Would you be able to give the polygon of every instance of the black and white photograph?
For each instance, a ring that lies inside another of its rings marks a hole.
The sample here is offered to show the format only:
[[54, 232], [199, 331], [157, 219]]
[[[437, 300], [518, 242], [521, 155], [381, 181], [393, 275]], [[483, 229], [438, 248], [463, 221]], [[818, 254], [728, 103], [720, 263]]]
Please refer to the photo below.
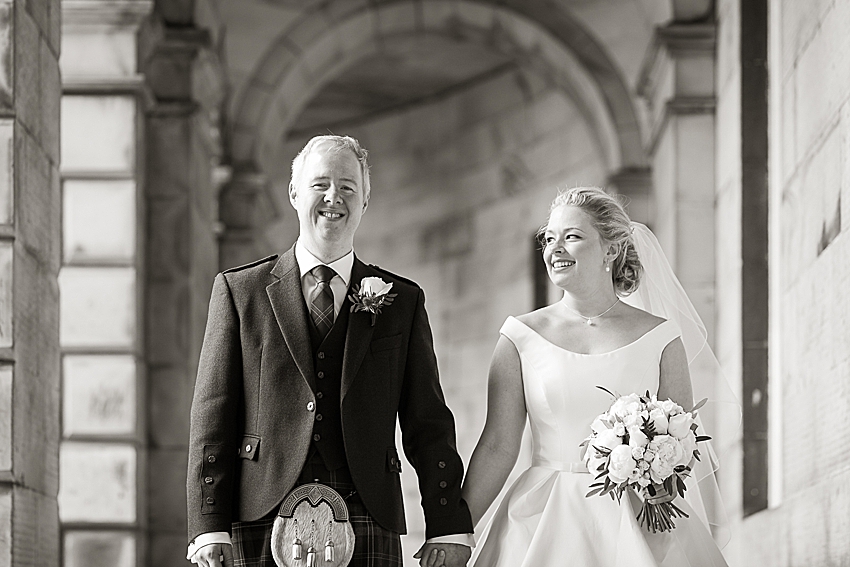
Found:
[[850, 0], [0, 0], [0, 567], [850, 567], [850, 362]]

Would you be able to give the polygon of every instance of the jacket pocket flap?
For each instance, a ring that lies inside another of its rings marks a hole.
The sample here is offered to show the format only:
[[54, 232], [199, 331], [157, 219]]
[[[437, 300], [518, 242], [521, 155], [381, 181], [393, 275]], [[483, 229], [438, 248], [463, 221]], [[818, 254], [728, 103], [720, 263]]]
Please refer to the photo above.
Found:
[[259, 436], [249, 435], [244, 435], [240, 446], [238, 450], [238, 454], [240, 458], [251, 460], [256, 460], [256, 456], [259, 448], [260, 440], [261, 440]]
[[400, 334], [375, 339], [371, 342], [370, 347], [371, 352], [375, 352], [397, 348], [400, 346], [402, 338], [402, 334]]

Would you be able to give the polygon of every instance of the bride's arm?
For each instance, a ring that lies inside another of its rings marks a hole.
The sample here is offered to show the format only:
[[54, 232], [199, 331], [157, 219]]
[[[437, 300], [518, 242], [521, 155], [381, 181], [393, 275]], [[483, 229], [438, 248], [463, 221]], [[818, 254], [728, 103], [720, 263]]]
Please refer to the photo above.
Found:
[[668, 344], [662, 353], [660, 368], [659, 387], [657, 397], [660, 400], [670, 399], [680, 405], [685, 411], [689, 411], [693, 406], [693, 393], [686, 352], [681, 338], [677, 338]]
[[469, 507], [474, 525], [478, 523], [502, 488], [518, 457], [526, 418], [526, 413], [519, 354], [510, 340], [501, 335], [494, 352], [489, 371], [487, 417], [483, 431], [471, 458], [467, 474], [463, 484], [462, 494]]

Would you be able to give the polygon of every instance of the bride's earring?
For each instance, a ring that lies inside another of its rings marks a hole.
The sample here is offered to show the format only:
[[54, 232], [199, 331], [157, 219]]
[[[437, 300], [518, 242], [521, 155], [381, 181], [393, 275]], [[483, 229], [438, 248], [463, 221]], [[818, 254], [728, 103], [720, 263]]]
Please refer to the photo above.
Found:
[[606, 272], [610, 272], [610, 260], [606, 260], [605, 263], [605, 270]]

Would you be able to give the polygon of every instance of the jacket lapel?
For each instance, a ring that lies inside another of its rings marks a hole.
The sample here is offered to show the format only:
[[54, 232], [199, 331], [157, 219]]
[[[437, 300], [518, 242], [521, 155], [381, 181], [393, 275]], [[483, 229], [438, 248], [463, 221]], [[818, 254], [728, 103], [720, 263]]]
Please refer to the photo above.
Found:
[[281, 256], [271, 272], [278, 280], [267, 286], [266, 290], [278, 325], [293, 358], [303, 377], [311, 389], [315, 391], [315, 382], [310, 333], [308, 326], [308, 313], [303, 294], [300, 274], [294, 253], [293, 247]]
[[[363, 312], [350, 313], [348, 322], [343, 360], [341, 383], [341, 403], [349, 389], [360, 367], [366, 352], [369, 347], [374, 329], [371, 323], [371, 315]], [[363, 278], [374, 275], [368, 267], [355, 257], [350, 281], [349, 289], [355, 284], [359, 286]], [[350, 304], [346, 303], [346, 307], [350, 308]]]

